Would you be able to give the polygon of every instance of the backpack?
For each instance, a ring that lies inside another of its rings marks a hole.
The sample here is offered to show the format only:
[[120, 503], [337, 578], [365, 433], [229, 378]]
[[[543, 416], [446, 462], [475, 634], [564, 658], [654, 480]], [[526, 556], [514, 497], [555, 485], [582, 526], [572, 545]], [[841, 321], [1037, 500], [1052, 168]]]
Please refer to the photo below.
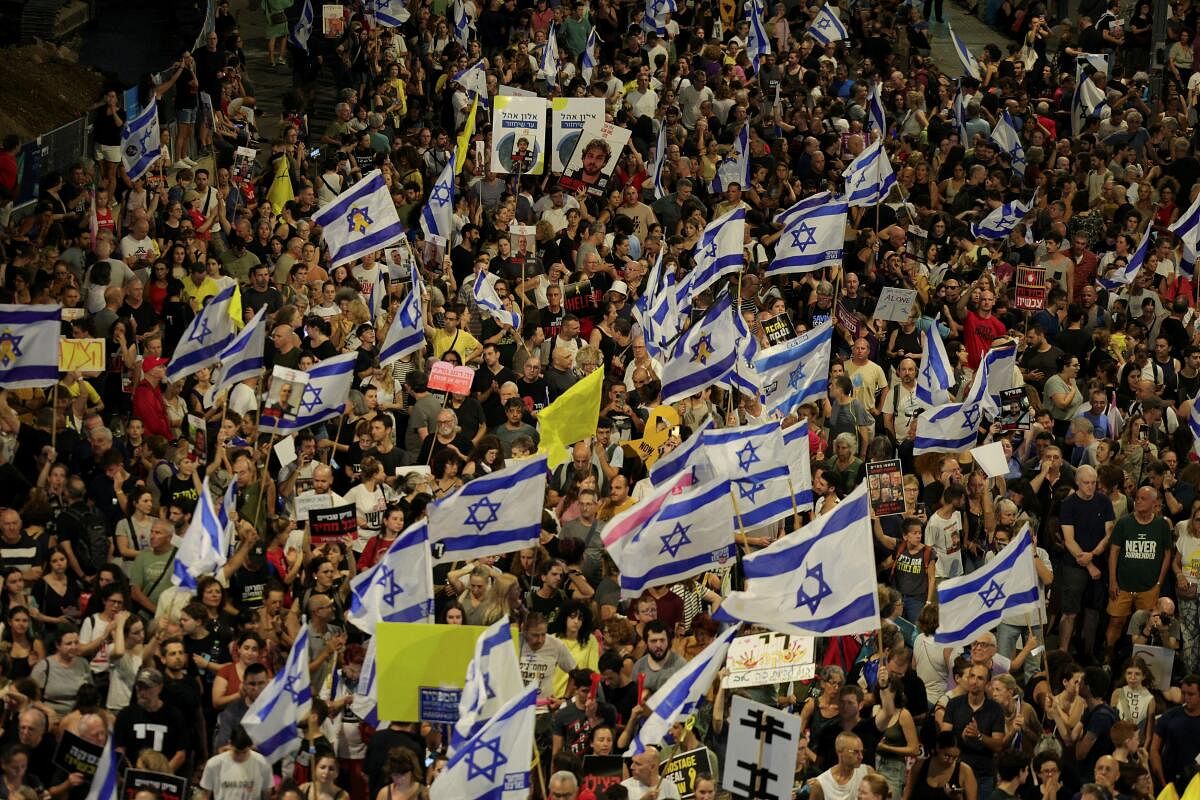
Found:
[[73, 550], [80, 567], [86, 575], [94, 575], [109, 561], [111, 548], [107, 521], [97, 512], [89, 506], [75, 506], [64, 510], [58, 519], [58, 531], [60, 537], [71, 541]]

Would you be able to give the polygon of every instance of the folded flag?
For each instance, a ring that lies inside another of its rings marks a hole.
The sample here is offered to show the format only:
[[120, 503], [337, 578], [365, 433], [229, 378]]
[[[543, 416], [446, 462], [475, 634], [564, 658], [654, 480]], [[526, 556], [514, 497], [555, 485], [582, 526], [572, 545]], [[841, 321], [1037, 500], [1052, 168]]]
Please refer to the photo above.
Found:
[[387, 185], [380, 170], [371, 171], [357, 183], [337, 196], [333, 201], [313, 216], [313, 222], [320, 226], [330, 254], [329, 269], [360, 258], [365, 254], [379, 251], [398, 242], [405, 234]]
[[495, 287], [500, 277], [485, 271], [476, 274], [473, 289], [473, 296], [477, 305], [483, 309], [501, 325], [507, 325], [514, 329], [519, 329], [521, 324], [521, 317], [519, 312], [506, 308]]
[[210, 378], [212, 385], [205, 402], [212, 404], [219, 393], [248, 378], [261, 374], [265, 368], [264, 359], [266, 335], [265, 315], [268, 307], [264, 304], [218, 356], [218, 365], [213, 370]]
[[981, 80], [981, 71], [977, 60], [966, 45], [958, 35], [954, 32], [953, 25], [948, 23], [948, 31], [954, 50], [962, 68], [963, 74], [977, 80]]
[[3, 304], [0, 308], [0, 389], [38, 388], [55, 385], [59, 377], [59, 340], [62, 323], [62, 305], [37, 305]]
[[598, 65], [598, 57], [597, 50], [598, 38], [596, 28], [592, 27], [587, 38], [582, 56], [580, 73], [585, 83], [590, 84], [595, 69]]
[[542, 505], [540, 499], [544, 497], [547, 477], [547, 458], [540, 455], [470, 481], [452, 494], [436, 502], [428, 511], [431, 546], [435, 564], [468, 560], [490, 555], [497, 555], [537, 545], [542, 521]]
[[723, 161], [719, 164], [711, 184], [711, 190], [713, 194], [722, 194], [734, 183], [746, 188], [750, 181], [751, 158], [750, 149], [750, 124], [748, 120], [739, 131], [734, 140], [733, 148]]
[[118, 753], [115, 748], [115, 734], [110, 732], [96, 765], [96, 771], [92, 777], [90, 785], [85, 800], [115, 800], [119, 797], [120, 771]]
[[715, 621], [759, 624], [784, 633], [830, 636], [864, 633], [878, 630], [879, 613], [876, 577], [873, 570], [861, 568], [861, 561], [846, 557], [846, 553], [870, 553], [873, 546], [866, 482], [863, 482], [830, 512], [814, 520], [801, 529], [744, 558], [743, 565], [748, 584], [744, 591], [732, 592], [713, 615]]
[[205, 476], [192, 518], [175, 554], [171, 579], [173, 584], [182, 588], [195, 590], [201, 577], [213, 575], [226, 563], [229, 546], [227, 527], [220, 521], [209, 490], [209, 478]]
[[997, 123], [991, 135], [992, 140], [999, 146], [1001, 150], [1009, 155], [1013, 171], [1019, 176], [1023, 178], [1026, 170], [1026, 161], [1024, 151], [1013, 119], [1008, 109], [1004, 109], [1001, 119]]
[[1149, 254], [1154, 232], [1152, 226], [1148, 226], [1137, 248], [1130, 256], [1125, 267], [1112, 275], [1097, 277], [1097, 283], [1107, 290], [1112, 291], [1118, 289], [1121, 285], [1131, 285], [1143, 267]]
[[881, 98], [882, 90], [882, 84], [878, 82], [873, 82], [869, 90], [868, 99], [867, 130], [875, 129], [878, 133], [878, 139], [887, 135], [887, 129], [885, 113]]
[[693, 256], [694, 265], [690, 290], [692, 296], [698, 295], [714, 284], [723, 275], [740, 270], [744, 264], [746, 217], [745, 208], [738, 207], [715, 219], [706, 226], [694, 249]]
[[1182, 247], [1182, 253], [1179, 264], [1179, 272], [1189, 278], [1194, 277], [1198, 249], [1198, 241], [1200, 241], [1200, 194], [1189, 208], [1176, 222], [1169, 226], [1169, 230], [1181, 239]]
[[757, 72], [761, 58], [771, 53], [771, 44], [763, 23], [763, 8], [760, 0], [749, 0], [746, 4], [746, 11], [749, 28], [747, 33], [745, 51], [750, 63], [752, 71]]
[[1042, 602], [1034, 560], [1035, 550], [1027, 524], [1019, 534], [988, 562], [968, 575], [947, 579], [937, 587], [940, 621], [933, 640], [939, 647], [959, 647], [974, 641], [977, 636], [996, 627], [1004, 614], [1038, 613]]
[[666, 195], [666, 191], [663, 181], [663, 173], [666, 162], [666, 150], [667, 146], [666, 125], [660, 125], [655, 148], [655, 156], [653, 164], [653, 187], [655, 200], [660, 199]]
[[972, 235], [978, 238], [984, 238], [994, 240], [1001, 240], [1007, 238], [1023, 220], [1030, 210], [1032, 203], [1023, 203], [1017, 199], [1009, 202], [1005, 202], [990, 212], [981, 222], [971, 224]]
[[811, 458], [808, 420], [801, 420], [787, 428], [783, 429], [783, 438], [788, 461], [791, 485], [798, 511], [812, 510], [814, 498], [811, 480]]
[[487, 75], [484, 65], [485, 60], [481, 59], [453, 75], [453, 81], [462, 86], [469, 95], [473, 95], [477, 98], [488, 98]]
[[231, 283], [208, 301], [186, 327], [166, 370], [167, 379], [172, 382], [183, 379], [201, 369], [215, 364], [234, 338], [234, 326], [229, 313], [229, 306], [232, 301], [236, 286]]
[[449, 243], [454, 231], [453, 219], [455, 187], [455, 168], [457, 161], [456, 153], [452, 152], [451, 156], [430, 191], [428, 201], [422, 211], [419, 223], [426, 239], [436, 235]]
[[293, 46], [308, 53], [309, 49], [308, 43], [312, 33], [314, 22], [314, 16], [312, 0], [305, 0], [301, 13], [297, 22], [290, 32], [288, 40]]

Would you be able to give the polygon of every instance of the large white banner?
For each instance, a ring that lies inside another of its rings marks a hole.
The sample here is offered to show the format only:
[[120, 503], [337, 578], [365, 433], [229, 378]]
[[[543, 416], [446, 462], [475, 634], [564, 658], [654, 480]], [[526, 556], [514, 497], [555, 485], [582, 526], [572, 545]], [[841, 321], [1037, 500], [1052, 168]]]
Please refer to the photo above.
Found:
[[498, 96], [492, 99], [493, 106], [491, 169], [496, 174], [523, 174], [541, 175], [544, 169], [545, 161], [544, 145], [547, 129], [547, 103], [543, 97]]

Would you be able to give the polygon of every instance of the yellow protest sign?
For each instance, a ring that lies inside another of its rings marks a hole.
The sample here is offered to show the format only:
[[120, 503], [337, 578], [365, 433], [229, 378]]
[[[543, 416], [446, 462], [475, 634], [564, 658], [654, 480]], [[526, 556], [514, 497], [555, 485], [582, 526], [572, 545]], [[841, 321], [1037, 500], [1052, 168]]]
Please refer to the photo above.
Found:
[[[405, 721], [422, 721], [421, 705], [422, 689], [426, 690], [426, 700], [432, 702], [437, 689], [450, 688], [461, 690], [464, 685], [467, 668], [473, 656], [476, 640], [488, 628], [481, 626], [435, 625], [420, 623], [379, 623], [376, 628], [377, 644], [376, 658], [379, 719]], [[517, 628], [513, 626], [513, 641], [519, 642]], [[432, 713], [427, 705], [425, 717], [430, 717]], [[432, 723], [441, 720], [429, 718]]]
[[105, 340], [97, 338], [81, 339], [64, 338], [60, 338], [59, 367], [60, 371], [69, 372], [101, 372], [105, 370], [106, 363], [105, 354]]
[[643, 438], [630, 441], [624, 444], [643, 461], [648, 468], [654, 464], [661, 455], [663, 446], [669, 437], [671, 428], [679, 426], [681, 422], [678, 412], [671, 406], [657, 406], [651, 410], [648, 420], [643, 430]]

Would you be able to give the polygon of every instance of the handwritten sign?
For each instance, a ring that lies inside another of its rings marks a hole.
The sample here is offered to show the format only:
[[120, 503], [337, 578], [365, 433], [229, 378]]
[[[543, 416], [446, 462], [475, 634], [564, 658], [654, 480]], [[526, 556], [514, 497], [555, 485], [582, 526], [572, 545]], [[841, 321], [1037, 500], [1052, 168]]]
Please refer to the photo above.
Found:
[[73, 339], [62, 337], [60, 341], [59, 358], [59, 370], [66, 372], [103, 372], [106, 366], [105, 351], [105, 340], [97, 338], [79, 339]]
[[358, 528], [355, 504], [352, 503], [324, 510], [309, 508], [310, 537], [313, 544], [322, 544], [332, 541], [341, 540], [348, 536], [355, 536]]
[[733, 688], [812, 679], [815, 675], [814, 652], [814, 638], [773, 632], [738, 637], [733, 640], [727, 654], [726, 667], [730, 672], [724, 684], [728, 688]]
[[881, 291], [874, 315], [875, 319], [883, 319], [891, 321], [902, 322], [908, 319], [917, 296], [917, 290], [892, 287], [884, 287]]
[[462, 395], [469, 395], [474, 380], [475, 372], [471, 367], [454, 365], [448, 362], [438, 361], [431, 366], [428, 381], [428, 389]]

